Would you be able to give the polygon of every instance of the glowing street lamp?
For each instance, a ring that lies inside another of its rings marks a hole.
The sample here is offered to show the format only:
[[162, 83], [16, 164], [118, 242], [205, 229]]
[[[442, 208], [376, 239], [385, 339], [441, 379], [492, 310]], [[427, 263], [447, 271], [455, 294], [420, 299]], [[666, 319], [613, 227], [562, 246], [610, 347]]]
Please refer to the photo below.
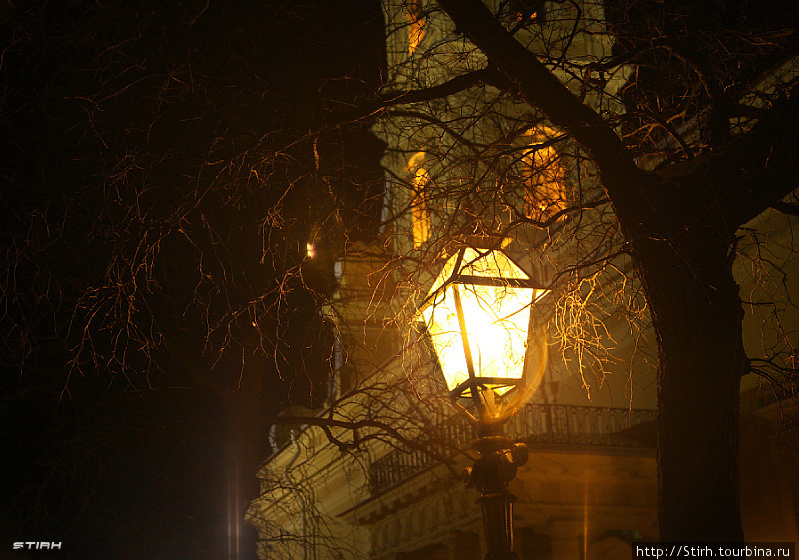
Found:
[[[546, 294], [547, 290], [523, 270], [502, 247], [499, 239], [491, 237], [481, 243], [462, 247], [449, 258], [422, 304], [421, 315], [436, 351], [454, 406], [470, 420], [478, 435], [473, 446], [481, 455], [472, 467], [464, 470], [463, 479], [465, 484], [482, 492], [480, 500], [488, 550], [486, 560], [516, 560], [512, 539], [512, 502], [516, 499], [508, 492], [508, 484], [515, 476], [517, 468], [527, 462], [528, 452], [524, 443], [512, 443], [503, 433], [503, 425], [527, 399], [540, 381], [546, 360], [546, 341], [534, 328], [534, 303]], [[474, 406], [475, 414], [470, 411], [469, 402]]]

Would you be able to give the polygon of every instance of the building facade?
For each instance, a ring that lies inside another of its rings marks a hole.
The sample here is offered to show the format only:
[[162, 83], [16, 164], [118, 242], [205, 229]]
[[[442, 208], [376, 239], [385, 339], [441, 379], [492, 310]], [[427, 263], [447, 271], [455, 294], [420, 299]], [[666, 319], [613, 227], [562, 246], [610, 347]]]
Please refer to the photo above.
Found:
[[[618, 249], [621, 241], [612, 216], [596, 188], [595, 171], [580, 150], [536, 112], [491, 85], [481, 53], [455, 32], [453, 24], [434, 3], [420, 0], [384, 0], [388, 71], [383, 97], [447, 87], [459, 75], [473, 82], [444, 98], [421, 95], [387, 113], [373, 129], [385, 143], [386, 182], [382, 234], [372, 245], [352, 245], [336, 265], [338, 288], [326, 313], [336, 326], [338, 357], [326, 408], [313, 413], [318, 420], [283, 432], [259, 474], [262, 495], [251, 504], [247, 520], [259, 530], [261, 559], [478, 559], [486, 553], [476, 491], [463, 488], [458, 475], [476, 456], [469, 449], [472, 429], [449, 408], [442, 394], [440, 367], [418, 322], [418, 308], [453, 240], [501, 232], [517, 262], [554, 291], [543, 307], [549, 358], [540, 386], [507, 427], [510, 438], [528, 443], [532, 456], [512, 483], [516, 548], [520, 559], [630, 559], [632, 542], [657, 540], [656, 401], [656, 350], [637, 287], [630, 282], [630, 264]], [[799, 517], [796, 404], [752, 378], [742, 382], [741, 499], [747, 540], [798, 541]], [[623, 112], [618, 95], [632, 69], [620, 65], [600, 87], [588, 89], [573, 68], [609, 59], [613, 47], [601, 1], [576, 3], [532, 2], [488, 2], [523, 43], [546, 55], [557, 77], [598, 111]], [[767, 212], [748, 225], [753, 237], [766, 234], [775, 270], [798, 269], [790, 218]], [[764, 330], [768, 312], [753, 311], [745, 322], [747, 350], [754, 356], [766, 352], [774, 338], [795, 336], [797, 317], [782, 313], [779, 329]], [[765, 285], [751, 265], [757, 260], [742, 258], [737, 265], [743, 293], [757, 293]], [[775, 290], [774, 300], [799, 292], [795, 273]]]

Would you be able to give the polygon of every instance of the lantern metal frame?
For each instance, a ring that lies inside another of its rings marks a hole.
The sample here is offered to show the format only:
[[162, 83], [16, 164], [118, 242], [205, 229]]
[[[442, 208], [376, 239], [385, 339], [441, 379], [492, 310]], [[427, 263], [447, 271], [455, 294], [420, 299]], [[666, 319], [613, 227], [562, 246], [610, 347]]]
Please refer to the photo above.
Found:
[[[488, 243], [465, 243], [457, 249], [457, 259], [450, 275], [421, 302], [420, 311], [434, 304], [448, 288], [452, 287], [468, 377], [448, 392], [453, 406], [470, 421], [476, 432], [476, 438], [471, 446], [481, 455], [470, 468], [463, 469], [462, 480], [465, 486], [477, 489], [482, 494], [478, 501], [481, 507], [487, 550], [485, 560], [518, 560], [513, 548], [512, 504], [517, 499], [508, 491], [508, 485], [514, 478], [518, 469], [528, 461], [529, 452], [525, 443], [513, 443], [504, 433], [504, 425], [515, 412], [527, 395], [523, 389], [533, 381], [529, 379], [528, 364], [533, 352], [538, 351], [541, 358], [536, 377], [540, 380], [546, 360], [546, 340], [536, 340], [540, 344], [534, 347], [530, 340], [534, 323], [533, 304], [549, 290], [531, 276], [505, 251], [502, 238], [492, 237], [487, 239]], [[460, 292], [460, 285], [514, 287], [545, 291], [537, 298], [531, 293], [527, 340], [521, 376], [517, 378], [481, 377], [475, 369]], [[464, 263], [466, 250], [471, 248], [478, 252], [478, 260], [489, 256], [492, 251], [501, 251], [505, 257], [527, 275], [527, 279], [491, 277], [460, 273], [469, 263]], [[494, 387], [512, 386], [506, 403], [499, 414], [492, 414], [483, 399], [494, 398]], [[477, 418], [459, 401], [468, 393], [477, 411]]]
[[[511, 399], [503, 408], [503, 412], [498, 416], [490, 415], [481, 396], [487, 395], [486, 391], [503, 386], [519, 389], [536, 382], [530, 378], [528, 365], [533, 354], [539, 354], [542, 364], [546, 361], [546, 345], [539, 340], [531, 341], [530, 336], [533, 331], [534, 315], [532, 311], [534, 303], [549, 291], [542, 283], [531, 277], [521, 278], [492, 277], [461, 273], [461, 271], [477, 261], [487, 257], [494, 251], [501, 252], [505, 258], [526, 274], [523, 267], [505, 250], [501, 241], [491, 237], [487, 241], [474, 241], [463, 243], [456, 251], [456, 262], [448, 278], [426, 296], [419, 306], [420, 314], [427, 308], [434, 305], [448, 289], [452, 289], [468, 378], [449, 390], [449, 396], [452, 404], [474, 424], [492, 424], [503, 423], [515, 413], [516, 409], [526, 395], [520, 390], [513, 391]], [[530, 289], [545, 292], [537, 297], [532, 294], [530, 304], [531, 309], [527, 331], [527, 344], [521, 377], [494, 377], [482, 376], [475, 368], [460, 292], [460, 285], [473, 286], [486, 286]], [[477, 411], [477, 418], [458, 401], [465, 396], [470, 397]], [[479, 257], [470, 261], [465, 258], [465, 252], [470, 249], [477, 251]]]

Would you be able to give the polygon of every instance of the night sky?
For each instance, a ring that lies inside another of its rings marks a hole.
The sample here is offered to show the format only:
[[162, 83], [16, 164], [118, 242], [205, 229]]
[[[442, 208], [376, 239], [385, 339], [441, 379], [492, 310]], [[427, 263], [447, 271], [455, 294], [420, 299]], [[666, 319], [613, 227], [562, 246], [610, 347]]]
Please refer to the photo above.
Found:
[[[332, 338], [316, 311], [330, 289], [331, 255], [347, 240], [369, 239], [377, 229], [380, 145], [368, 132], [368, 123], [328, 126], [379, 86], [383, 45], [382, 22], [377, 1], [147, 2], [76, 0], [72, 2], [9, 2], [0, 7], [3, 53], [0, 62], [0, 167], [3, 253], [0, 304], [2, 389], [0, 558], [254, 558], [254, 532], [243, 526], [240, 540], [230, 539], [231, 529], [256, 491], [255, 470], [268, 453], [268, 425], [260, 420], [291, 404], [316, 407], [323, 399]], [[52, 552], [11, 550], [15, 541], [62, 542], [62, 550]], [[321, 256], [313, 262], [304, 261], [305, 241], [315, 234]]]

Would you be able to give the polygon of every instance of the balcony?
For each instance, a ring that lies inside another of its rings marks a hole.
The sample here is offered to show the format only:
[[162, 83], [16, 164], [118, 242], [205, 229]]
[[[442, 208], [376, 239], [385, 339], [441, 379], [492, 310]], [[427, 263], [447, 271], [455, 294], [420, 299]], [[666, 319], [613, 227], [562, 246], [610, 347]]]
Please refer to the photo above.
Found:
[[[544, 448], [567, 451], [597, 452], [619, 450], [650, 450], [655, 442], [635, 437], [635, 427], [640, 427], [642, 432], [653, 433], [643, 427], [654, 422], [657, 414], [655, 410], [580, 406], [528, 404], [506, 425], [506, 434], [513, 440], [527, 443], [532, 450]], [[372, 462], [370, 469], [370, 480], [372, 495], [376, 496], [402, 483], [408, 479], [440, 463], [442, 457], [453, 457], [455, 448], [465, 449], [474, 438], [473, 430], [463, 417], [458, 416], [429, 430], [425, 439], [415, 450], [397, 449]]]

